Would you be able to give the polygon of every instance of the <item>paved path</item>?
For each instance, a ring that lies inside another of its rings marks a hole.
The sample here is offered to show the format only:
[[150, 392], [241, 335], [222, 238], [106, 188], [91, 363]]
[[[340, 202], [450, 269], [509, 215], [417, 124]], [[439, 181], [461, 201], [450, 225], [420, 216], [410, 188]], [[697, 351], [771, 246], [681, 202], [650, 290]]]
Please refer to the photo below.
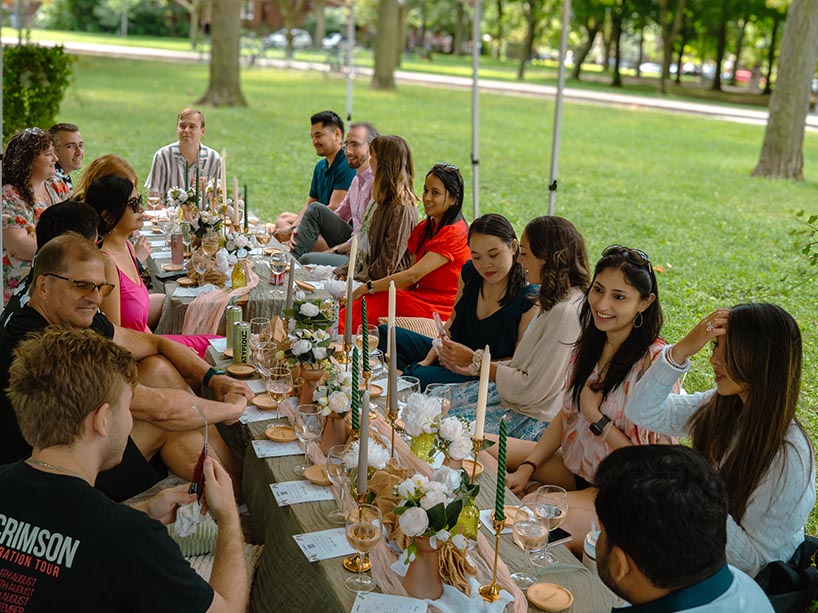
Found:
[[[768, 114], [766, 110], [735, 107], [723, 105], [589, 90], [567, 87], [564, 91], [565, 100], [626, 108], [638, 108], [706, 116], [719, 119], [758, 125], [766, 125]], [[106, 56], [128, 59], [140, 59], [178, 62], [183, 61], [205, 63], [210, 60], [207, 54], [191, 51], [178, 51], [141, 47], [41, 40], [39, 44], [47, 46], [62, 44], [69, 53], [80, 55]], [[481, 91], [546, 98], [553, 98], [556, 94], [556, 87], [522, 82], [514, 82], [480, 79], [479, 84]], [[395, 74], [397, 83], [412, 84], [448, 88], [470, 88], [472, 83], [470, 78], [398, 70]], [[329, 72], [329, 67], [326, 63], [260, 58], [254, 66], [310, 71]], [[818, 114], [808, 114], [806, 121], [807, 129], [818, 132]], [[372, 68], [356, 68], [356, 75], [369, 79], [372, 74]], [[3, 44], [16, 44], [16, 37], [4, 37]]]

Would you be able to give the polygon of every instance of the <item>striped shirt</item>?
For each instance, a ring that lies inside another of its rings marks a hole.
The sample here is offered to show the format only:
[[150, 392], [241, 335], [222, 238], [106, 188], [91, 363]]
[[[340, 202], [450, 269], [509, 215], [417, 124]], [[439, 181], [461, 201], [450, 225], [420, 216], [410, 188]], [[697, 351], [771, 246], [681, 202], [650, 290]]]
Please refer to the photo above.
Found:
[[[173, 187], [185, 188], [195, 183], [196, 171], [196, 164], [189, 165], [182, 155], [177, 141], [158, 150], [154, 155], [150, 171], [145, 183], [145, 188], [150, 192], [157, 192], [164, 198], [167, 191]], [[220, 156], [215, 150], [200, 144], [198, 163], [199, 167], [200, 179], [205, 184], [211, 179], [218, 180], [221, 170], [222, 161]]]

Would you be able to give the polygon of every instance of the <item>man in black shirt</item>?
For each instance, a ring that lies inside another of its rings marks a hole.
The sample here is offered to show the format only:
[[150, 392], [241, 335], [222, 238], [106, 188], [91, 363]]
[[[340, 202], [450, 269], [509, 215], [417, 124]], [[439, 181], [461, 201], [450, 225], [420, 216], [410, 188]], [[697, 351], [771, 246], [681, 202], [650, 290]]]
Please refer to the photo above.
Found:
[[[102, 295], [115, 289], [105, 280], [103, 256], [91, 242], [75, 234], [66, 234], [50, 241], [39, 251], [35, 263], [29, 303], [14, 314], [0, 335], [0, 389], [5, 390], [14, 349], [30, 333], [52, 325], [64, 328], [90, 328], [128, 350], [139, 363], [139, 380], [130, 406], [134, 421], [131, 437], [135, 446], [128, 446], [124, 466], [136, 466], [127, 460], [154, 459], [158, 456], [177, 476], [191, 479], [197, 455], [203, 444], [201, 417], [195, 406], [202, 410], [209, 424], [236, 422], [252, 395], [247, 386], [218, 373], [187, 348], [161, 336], [133, 331], [112, 325], [98, 310]], [[23, 439], [6, 394], [0, 392], [0, 465], [27, 457], [30, 447]], [[144, 475], [142, 469], [135, 469], [134, 473], [114, 479], [102, 489], [116, 500], [127, 498], [151, 485], [151, 477]], [[216, 431], [211, 427], [210, 440], [212, 452], [235, 474], [239, 474], [240, 467]], [[192, 393], [188, 383], [209, 387], [218, 400], [205, 400]]]
[[178, 506], [196, 500], [182, 489], [170, 489], [134, 508], [114, 503], [91, 486], [99, 472], [120, 462], [132, 424], [130, 405], [137, 382], [137, 365], [127, 350], [91, 330], [51, 328], [22, 342], [11, 368], [9, 394], [26, 440], [34, 447], [30, 458], [0, 468], [0, 603], [29, 613], [59, 611], [175, 611], [180, 612], [245, 611], [248, 589], [248, 579], [239, 518], [228, 474], [210, 457], [204, 462], [205, 500], [219, 525], [210, 584], [193, 572], [162, 524], [174, 521]]

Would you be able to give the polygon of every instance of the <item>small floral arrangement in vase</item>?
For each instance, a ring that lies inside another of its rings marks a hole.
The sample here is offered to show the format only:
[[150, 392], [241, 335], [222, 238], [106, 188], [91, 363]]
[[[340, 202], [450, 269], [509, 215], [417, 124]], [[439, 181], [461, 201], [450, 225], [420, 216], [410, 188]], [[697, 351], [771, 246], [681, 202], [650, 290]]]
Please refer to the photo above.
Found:
[[174, 186], [167, 191], [166, 196], [166, 200], [169, 206], [176, 207], [186, 206], [191, 208], [191, 209], [199, 207], [199, 195], [196, 191], [195, 186], [191, 186], [186, 189], [178, 186]]
[[252, 242], [251, 238], [241, 232], [235, 231], [226, 232], [225, 239], [225, 248], [229, 254], [234, 255], [238, 258], [245, 258], [249, 255], [249, 250], [252, 246]]
[[[367, 468], [368, 479], [370, 479], [376, 471], [385, 469], [391, 457], [389, 450], [382, 444], [371, 436], [368, 441]], [[353, 496], [357, 495], [356, 491], [360, 442], [359, 440], [355, 440], [348, 445], [347, 450], [343, 458], [345, 468], [349, 471], [349, 475]], [[366, 502], [371, 503], [375, 496], [374, 492], [370, 492], [371, 497]]]
[[345, 416], [351, 408], [352, 388], [352, 377], [351, 372], [344, 371], [332, 362], [327, 368], [327, 379], [325, 383], [317, 387], [313, 394], [313, 400], [322, 407], [322, 412], [326, 417], [333, 413], [339, 416]]
[[447, 460], [456, 463], [460, 462], [468, 456], [472, 449], [470, 422], [462, 417], [441, 417], [442, 405], [439, 399], [418, 393], [412, 393], [407, 400], [407, 406], [403, 413], [404, 429], [412, 438], [411, 449], [415, 455], [424, 460], [431, 462], [436, 452], [440, 451], [446, 456]]
[[334, 324], [334, 310], [331, 300], [316, 300], [296, 300], [292, 309], [284, 309], [284, 315], [290, 319], [290, 329], [288, 335], [288, 340], [280, 354], [278, 359], [286, 359], [291, 366], [302, 365], [309, 365], [308, 368], [326, 368], [335, 349], [331, 347], [331, 336], [326, 330]]

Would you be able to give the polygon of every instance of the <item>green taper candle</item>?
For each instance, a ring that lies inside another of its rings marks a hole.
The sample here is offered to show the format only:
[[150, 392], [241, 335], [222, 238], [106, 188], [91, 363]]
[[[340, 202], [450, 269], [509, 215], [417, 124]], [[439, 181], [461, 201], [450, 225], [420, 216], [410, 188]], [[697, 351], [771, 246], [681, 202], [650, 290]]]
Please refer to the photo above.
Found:
[[369, 342], [368, 327], [367, 308], [366, 297], [364, 296], [361, 300], [362, 333], [361, 336], [362, 360], [362, 368], [364, 372], [370, 372], [369, 355]]
[[359, 382], [358, 349], [355, 345], [352, 352], [352, 379], [351, 386], [352, 390], [351, 405], [351, 410], [352, 414], [351, 418], [353, 430], [359, 430], [359, 423], [360, 399]]
[[505, 519], [504, 512], [504, 506], [506, 474], [507, 470], [506, 464], [507, 442], [507, 428], [505, 420], [503, 418], [500, 423], [499, 434], [498, 454], [497, 459], [498, 463], [497, 482], [496, 496], [494, 518], [497, 522]]

